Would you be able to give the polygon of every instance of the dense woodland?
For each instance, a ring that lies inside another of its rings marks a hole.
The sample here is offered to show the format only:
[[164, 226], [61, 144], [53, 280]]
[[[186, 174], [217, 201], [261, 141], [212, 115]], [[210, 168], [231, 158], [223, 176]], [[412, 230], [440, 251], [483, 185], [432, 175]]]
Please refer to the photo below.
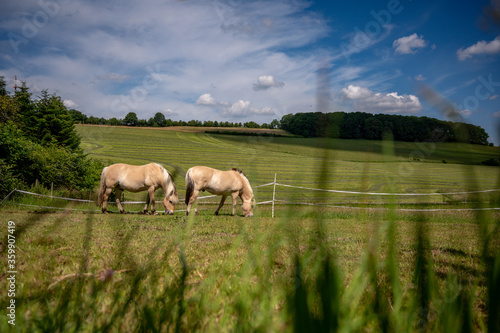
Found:
[[342, 112], [326, 113], [305, 113], [289, 114], [282, 117], [280, 124], [280, 128], [294, 134], [306, 137], [326, 137], [348, 139], [380, 140], [387, 136], [396, 141], [419, 142], [427, 141], [440, 142], [457, 142], [488, 145], [488, 135], [483, 128], [470, 124], [445, 121], [427, 117], [406, 116], [355, 112], [350, 113]]
[[75, 129], [73, 119], [59, 96], [49, 94], [46, 90], [42, 91], [40, 96], [34, 98], [25, 84], [18, 88], [12, 96], [7, 90], [4, 79], [0, 76], [0, 197], [4, 196], [14, 188], [25, 189], [37, 183], [46, 188], [52, 187], [70, 189], [78, 191], [92, 191], [99, 180], [101, 170], [103, 166], [101, 162], [88, 158], [79, 147], [80, 139]]

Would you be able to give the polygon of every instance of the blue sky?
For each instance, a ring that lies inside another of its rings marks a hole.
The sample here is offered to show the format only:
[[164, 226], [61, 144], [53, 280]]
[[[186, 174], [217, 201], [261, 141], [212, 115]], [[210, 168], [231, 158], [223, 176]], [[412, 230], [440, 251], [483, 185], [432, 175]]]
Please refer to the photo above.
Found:
[[[0, 71], [12, 92], [15, 77], [26, 82], [36, 96], [44, 88], [61, 96], [67, 105], [88, 115], [123, 118], [128, 112], [134, 112], [144, 120], [159, 112], [174, 120], [216, 120], [269, 122], [289, 113], [312, 111], [356, 111], [444, 118], [420, 93], [422, 85], [430, 87], [453, 105], [465, 121], [485, 128], [492, 142], [500, 144], [500, 136], [497, 132], [500, 116], [500, 25], [487, 16], [484, 8], [500, 8], [500, 1], [438, 1], [428, 2], [404, 0], [374, 1], [311, 1], [291, 0], [259, 1], [225, 0], [193, 1], [135, 1], [25, 0], [0, 3]], [[319, 80], [317, 72], [330, 74]]]

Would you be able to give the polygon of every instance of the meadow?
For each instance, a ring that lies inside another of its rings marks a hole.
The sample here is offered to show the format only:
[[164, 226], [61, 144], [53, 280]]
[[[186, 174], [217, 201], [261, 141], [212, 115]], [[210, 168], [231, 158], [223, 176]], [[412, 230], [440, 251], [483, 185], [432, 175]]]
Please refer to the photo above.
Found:
[[[323, 205], [277, 204], [275, 218], [271, 218], [270, 205], [256, 205], [254, 218], [242, 218], [240, 206], [235, 217], [230, 216], [230, 205], [226, 203], [220, 216], [213, 216], [215, 198], [199, 204], [200, 214], [185, 217], [181, 203], [175, 215], [103, 214], [72, 209], [97, 210], [95, 206], [46, 198], [28, 198], [23, 195], [13, 196], [12, 201], [70, 209], [47, 209], [6, 204], [0, 207], [2, 220], [0, 261], [7, 267], [9, 230], [15, 235], [16, 291], [16, 326], [9, 324], [3, 315], [0, 331], [27, 332], [47, 331], [174, 332], [292, 331], [299, 332], [326, 331], [358, 332], [363, 331], [431, 332], [496, 331], [500, 330], [500, 247], [499, 212], [488, 208], [498, 207], [496, 192], [479, 195], [438, 195], [429, 197], [371, 196], [313, 191], [277, 186], [277, 199], [291, 202]], [[294, 186], [364, 192], [423, 193], [459, 192], [497, 189], [499, 180], [498, 167], [483, 166], [480, 162], [498, 156], [498, 148], [442, 143], [412, 143], [278, 137], [235, 136], [155, 129], [78, 126], [83, 148], [92, 157], [100, 159], [106, 164], [119, 162], [142, 164], [152, 161], [161, 163], [173, 174], [181, 200], [184, 196], [184, 174], [191, 165], [206, 165], [222, 169], [237, 167], [244, 170], [253, 185], [257, 203], [272, 198], [272, 186], [256, 187], [273, 181], [276, 173], [278, 182]], [[7, 273], [3, 270], [0, 290], [8, 290]], [[5, 309], [12, 298], [1, 292], [1, 305]], [[144, 199], [144, 194], [126, 194], [126, 199]], [[141, 206], [124, 206], [131, 212], [139, 211]], [[14, 229], [7, 229], [8, 220], [15, 223]]]

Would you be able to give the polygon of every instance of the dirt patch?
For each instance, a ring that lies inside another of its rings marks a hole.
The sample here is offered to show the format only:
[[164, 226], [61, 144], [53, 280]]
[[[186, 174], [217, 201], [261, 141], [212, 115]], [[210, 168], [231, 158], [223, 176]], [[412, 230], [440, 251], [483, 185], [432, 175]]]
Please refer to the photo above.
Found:
[[120, 126], [101, 125], [85, 124], [78, 124], [75, 126], [107, 127], [105, 128], [132, 128], [137, 129], [158, 130], [175, 131], [179, 132], [200, 133], [217, 131], [222, 132], [228, 132], [251, 133], [261, 133], [272, 134], [276, 135], [289, 136], [290, 134], [284, 130], [278, 129], [247, 128], [235, 127], [206, 127], [184, 126], [155, 127], [142, 127]]

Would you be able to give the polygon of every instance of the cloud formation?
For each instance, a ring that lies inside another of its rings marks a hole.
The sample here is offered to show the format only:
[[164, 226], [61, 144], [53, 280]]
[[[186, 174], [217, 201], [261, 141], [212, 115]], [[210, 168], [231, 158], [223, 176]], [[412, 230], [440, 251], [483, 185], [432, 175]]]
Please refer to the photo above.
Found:
[[209, 93], [205, 93], [200, 96], [196, 102], [196, 104], [210, 106], [218, 105], [217, 104], [215, 100]]
[[395, 54], [415, 54], [418, 50], [427, 46], [427, 42], [423, 38], [423, 36], [419, 36], [415, 33], [409, 36], [403, 37], [398, 39], [393, 42], [393, 48], [395, 48]]
[[272, 115], [275, 113], [271, 107], [267, 106], [260, 108], [254, 107], [250, 101], [246, 100], [238, 100], [232, 103], [224, 101], [217, 101], [213, 98], [211, 94], [205, 93], [200, 96], [196, 102], [196, 104], [210, 107], [217, 110], [220, 116], [224, 117], [235, 118], [242, 118], [250, 116], [267, 116]]
[[[54, 12], [46, 21], [33, 23], [33, 19], [48, 15], [42, 6], [46, 1], [8, 3], [8, 11], [0, 11], [0, 51], [0, 74], [10, 80], [15, 75], [27, 83], [34, 95], [46, 88], [74, 102], [84, 114], [102, 117], [123, 117], [129, 112], [136, 112], [140, 118], [169, 109], [181, 119], [210, 120], [225, 115], [257, 115], [252, 120], [266, 123], [273, 110], [288, 108], [289, 112], [296, 112], [302, 109], [302, 103], [309, 104], [314, 101], [315, 94], [307, 88], [314, 84], [314, 54], [287, 54], [283, 49], [304, 47], [326, 36], [330, 28], [320, 14], [304, 10], [311, 4], [303, 0], [246, 1], [172, 1], [146, 0], [138, 2], [106, 4], [81, 0], [67, 2], [54, 2]], [[283, 86], [285, 79], [290, 90], [274, 89]], [[267, 73], [279, 73], [281, 81]], [[271, 92], [264, 94], [254, 92], [267, 90]], [[213, 106], [202, 110], [200, 106]]]
[[500, 35], [494, 39], [494, 40], [490, 42], [484, 41], [480, 41], [473, 45], [465, 49], [459, 49], [457, 52], [457, 56], [460, 61], [463, 61], [469, 58], [471, 58], [475, 55], [488, 54], [500, 54]]
[[257, 91], [262, 90], [266, 90], [272, 87], [282, 87], [284, 86], [284, 82], [282, 82], [276, 81], [274, 76], [268, 75], [270, 76], [259, 76], [258, 78], [258, 82], [257, 84], [253, 84], [253, 90]]
[[408, 95], [406, 94], [400, 95], [396, 92], [384, 94], [380, 93], [375, 93], [367, 88], [353, 85], [349, 85], [347, 88], [343, 88], [342, 91], [343, 97], [347, 100], [354, 102], [354, 107], [358, 110], [364, 112], [398, 113], [409, 114], [417, 113], [422, 110], [422, 106], [418, 98], [414, 95]]

